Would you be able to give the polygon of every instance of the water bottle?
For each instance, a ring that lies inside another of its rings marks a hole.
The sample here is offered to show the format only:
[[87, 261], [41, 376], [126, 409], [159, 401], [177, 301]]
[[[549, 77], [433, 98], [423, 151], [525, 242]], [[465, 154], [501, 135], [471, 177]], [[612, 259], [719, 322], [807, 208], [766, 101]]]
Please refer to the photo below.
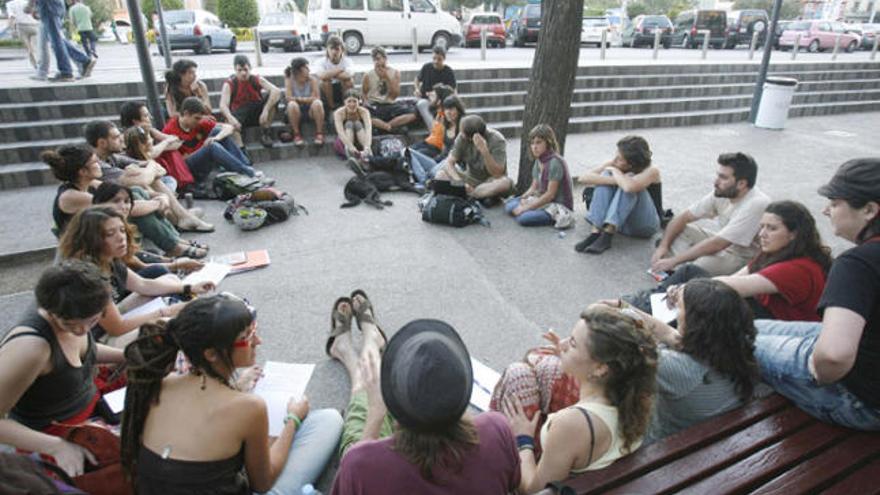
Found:
[[307, 484], [302, 487], [301, 494], [304, 495], [322, 495], [320, 491], [319, 491], [311, 484]]

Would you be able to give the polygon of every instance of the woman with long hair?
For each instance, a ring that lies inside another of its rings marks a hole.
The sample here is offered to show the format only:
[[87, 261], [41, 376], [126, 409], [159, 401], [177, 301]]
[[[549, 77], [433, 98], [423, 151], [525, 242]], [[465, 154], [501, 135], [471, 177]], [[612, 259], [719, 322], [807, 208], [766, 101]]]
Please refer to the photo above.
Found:
[[535, 161], [532, 170], [532, 181], [529, 188], [520, 196], [508, 199], [505, 205], [505, 211], [516, 218], [517, 222], [523, 226], [539, 226], [554, 224], [554, 215], [559, 218], [561, 209], [571, 219], [573, 206], [572, 183], [566, 162], [559, 153], [559, 147], [554, 131], [548, 124], [538, 124], [529, 132], [530, 152]]
[[179, 115], [183, 100], [189, 97], [198, 97], [207, 108], [211, 108], [210, 100], [207, 85], [198, 78], [196, 71], [198, 66], [194, 61], [187, 59], [178, 59], [165, 74], [166, 87], [165, 94], [166, 107], [169, 118]]
[[[556, 370], [540, 380], [533, 363], [516, 363], [508, 367], [495, 389], [490, 408], [503, 410], [517, 439], [521, 464], [520, 493], [534, 493], [544, 488], [547, 483], [591, 470], [601, 469], [637, 449], [641, 444], [650, 420], [657, 365], [657, 348], [651, 335], [644, 329], [640, 320], [606, 305], [594, 304], [582, 312], [569, 337], [561, 340], [552, 330], [545, 335], [552, 345], [539, 366]], [[573, 383], [579, 394], [560, 403], [552, 395], [558, 392], [557, 381]], [[549, 409], [549, 404], [562, 405], [560, 410]]]
[[156, 318], [172, 316], [182, 309], [183, 303], [174, 304], [142, 315], [125, 317], [123, 313], [146, 302], [148, 297], [180, 294], [185, 298], [211, 291], [214, 287], [212, 282], [202, 282], [192, 285], [184, 284], [176, 275], [170, 274], [154, 279], [144, 279], [127, 267], [126, 260], [133, 258], [129, 246], [134, 242], [132, 230], [126, 226], [125, 218], [114, 208], [97, 206], [85, 209], [74, 216], [59, 243], [59, 252], [64, 259], [77, 259], [95, 264], [110, 283], [113, 304], [108, 305], [99, 322], [98, 339], [115, 347], [122, 347], [137, 335], [135, 330], [143, 324]]
[[[145, 325], [140, 338], [125, 349], [129, 380], [122, 422], [122, 462], [138, 493], [169, 495], [199, 493], [226, 494], [246, 494], [269, 491], [274, 494], [300, 494], [303, 485], [316, 482], [337, 446], [342, 424], [339, 412], [330, 409], [310, 411], [308, 399], [288, 402], [283, 428], [274, 443], [269, 439], [267, 406], [263, 399], [240, 388], [234, 379], [236, 368], [254, 367], [257, 347], [262, 343], [258, 330], [255, 309], [239, 298], [224, 293], [195, 300], [168, 322]], [[193, 366], [188, 374], [170, 374], [180, 350]]]
[[50, 168], [53, 174], [61, 183], [58, 187], [54, 201], [52, 212], [54, 223], [52, 231], [57, 237], [61, 236], [73, 215], [92, 204], [92, 195], [102, 175], [102, 171], [97, 156], [91, 148], [86, 145], [61, 146], [55, 150], [47, 150], [42, 152], [40, 157]]
[[190, 189], [195, 180], [182, 155], [179, 150], [182, 142], [179, 137], [162, 133], [153, 127], [152, 116], [144, 101], [127, 101], [120, 108], [120, 123], [125, 130], [135, 126], [140, 127], [152, 137], [154, 144], [150, 150], [149, 159], [153, 159], [163, 167], [171, 177], [177, 181], [177, 189], [179, 194]]
[[409, 148], [410, 164], [417, 184], [424, 185], [425, 181], [432, 178], [440, 164], [445, 160], [451, 150], [458, 133], [460, 120], [467, 114], [464, 104], [451, 87], [439, 83], [434, 91], [438, 98], [442, 98], [438, 103], [438, 109], [433, 126], [425, 140], [415, 144]]

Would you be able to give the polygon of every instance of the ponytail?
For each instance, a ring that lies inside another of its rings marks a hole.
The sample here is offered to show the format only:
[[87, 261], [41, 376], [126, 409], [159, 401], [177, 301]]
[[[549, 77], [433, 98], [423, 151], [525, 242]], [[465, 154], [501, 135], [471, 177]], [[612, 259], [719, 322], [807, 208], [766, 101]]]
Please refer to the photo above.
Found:
[[40, 155], [41, 160], [50, 167], [54, 176], [61, 182], [74, 182], [78, 177], [79, 171], [84, 168], [94, 153], [91, 148], [85, 145], [68, 145], [59, 147], [55, 150], [45, 150]]

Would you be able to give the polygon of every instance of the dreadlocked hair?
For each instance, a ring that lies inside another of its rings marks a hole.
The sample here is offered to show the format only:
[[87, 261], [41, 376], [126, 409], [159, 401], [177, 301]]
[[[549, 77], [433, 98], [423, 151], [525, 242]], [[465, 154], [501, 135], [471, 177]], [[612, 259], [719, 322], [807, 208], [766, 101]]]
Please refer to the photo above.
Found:
[[[243, 300], [224, 293], [213, 296], [200, 298], [190, 303], [173, 319], [167, 322], [148, 323], [141, 327], [139, 338], [127, 346], [124, 351], [127, 367], [127, 388], [122, 423], [121, 454], [123, 467], [134, 484], [137, 472], [137, 456], [146, 419], [151, 407], [159, 403], [162, 381], [173, 368], [178, 351], [182, 351], [192, 365], [192, 373], [213, 378], [232, 389], [228, 375], [234, 368], [231, 356], [235, 340], [253, 321], [252, 313]], [[214, 349], [222, 365], [216, 367], [205, 357], [205, 350]]]
[[609, 401], [618, 409], [620, 417], [619, 429], [624, 442], [623, 449], [629, 453], [645, 434], [649, 424], [654, 394], [658, 354], [655, 341], [640, 321], [622, 312], [618, 309], [602, 305], [592, 305], [580, 314], [589, 329], [589, 351], [593, 359], [606, 365], [610, 371], [604, 379], [605, 394]]

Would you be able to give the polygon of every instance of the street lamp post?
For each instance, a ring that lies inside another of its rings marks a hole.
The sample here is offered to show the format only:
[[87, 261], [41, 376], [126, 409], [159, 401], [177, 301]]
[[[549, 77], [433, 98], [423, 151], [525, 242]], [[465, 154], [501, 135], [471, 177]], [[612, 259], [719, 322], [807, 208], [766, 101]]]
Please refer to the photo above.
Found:
[[148, 48], [146, 41], [145, 29], [138, 0], [126, 0], [133, 36], [135, 43], [140, 69], [145, 87], [148, 107], [153, 117], [155, 127], [160, 128], [164, 127], [164, 119], [159, 99], [156, 81]]
[[156, 10], [159, 25], [160, 35], [160, 41], [162, 45], [165, 65], [166, 69], [170, 69], [172, 64], [170, 50], [170, 44], [167, 38], [166, 28], [162, 4], [161, 0], [155, 0]]
[[[771, 55], [773, 47], [773, 37], [775, 34], [779, 18], [781, 8], [782, 0], [774, 0], [771, 17], [771, 22], [765, 37], [762, 60], [755, 86], [750, 111], [749, 121], [753, 124], [756, 120], [758, 111], [763, 93], [763, 86], [766, 80]], [[794, 49], [797, 50], [797, 43]]]

